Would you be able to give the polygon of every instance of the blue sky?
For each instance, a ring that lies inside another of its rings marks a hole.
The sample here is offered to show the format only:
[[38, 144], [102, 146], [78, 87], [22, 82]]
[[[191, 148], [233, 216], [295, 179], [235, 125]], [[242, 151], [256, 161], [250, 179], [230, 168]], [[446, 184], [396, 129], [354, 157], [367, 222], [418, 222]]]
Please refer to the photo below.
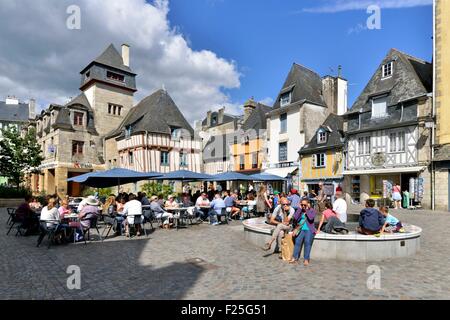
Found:
[[[270, 98], [275, 99], [293, 62], [304, 65], [323, 75], [336, 73], [338, 64], [343, 66], [343, 76], [349, 80], [349, 108], [360, 93], [380, 62], [392, 47], [431, 62], [432, 52], [432, 5], [425, 5], [432, 0], [399, 0], [395, 3], [382, 0], [381, 19], [381, 30], [368, 30], [364, 27], [370, 14], [366, 13], [367, 4], [353, 1], [329, 0], [306, 1], [282, 0], [171, 0], [168, 18], [172, 26], [182, 33], [194, 50], [211, 50], [221, 57], [235, 62], [239, 71], [242, 75], [240, 88], [224, 90], [232, 100], [241, 103], [251, 96], [259, 100]], [[395, 6], [401, 8], [389, 8]]]

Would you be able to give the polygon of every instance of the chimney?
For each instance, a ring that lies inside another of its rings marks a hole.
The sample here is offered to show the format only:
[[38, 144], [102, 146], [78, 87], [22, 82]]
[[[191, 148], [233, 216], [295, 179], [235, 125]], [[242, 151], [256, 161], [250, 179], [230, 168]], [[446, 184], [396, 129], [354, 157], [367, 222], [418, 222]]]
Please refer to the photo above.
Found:
[[254, 97], [251, 97], [249, 100], [244, 103], [244, 117], [243, 121], [245, 122], [251, 114], [256, 108], [257, 107], [257, 103], [254, 101]]
[[222, 124], [224, 119], [224, 115], [225, 107], [222, 107], [222, 108], [218, 110], [218, 124]]
[[128, 67], [130, 67], [130, 46], [127, 44], [122, 44], [122, 54], [123, 64]]
[[30, 99], [29, 102], [29, 119], [34, 119], [36, 116], [36, 103], [35, 99]]
[[212, 111], [208, 111], [207, 114], [207, 121], [206, 126], [209, 128], [211, 125], [211, 121]]
[[8, 105], [17, 105], [19, 104], [19, 100], [14, 96], [8, 96], [6, 99], [5, 103]]
[[337, 90], [337, 115], [342, 115], [346, 113], [348, 109], [348, 82], [345, 78], [338, 77], [336, 82]]

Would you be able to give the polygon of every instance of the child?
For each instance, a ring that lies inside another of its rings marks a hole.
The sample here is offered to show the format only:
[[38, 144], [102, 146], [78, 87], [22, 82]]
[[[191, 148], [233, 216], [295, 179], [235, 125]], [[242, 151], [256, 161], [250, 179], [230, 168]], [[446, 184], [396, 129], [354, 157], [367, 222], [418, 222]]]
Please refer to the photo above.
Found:
[[385, 206], [384, 206], [380, 208], [380, 211], [385, 218], [385, 222], [379, 234], [383, 234], [383, 232], [391, 233], [398, 232], [405, 232], [402, 224], [399, 220], [390, 214], [389, 213], [389, 208]]

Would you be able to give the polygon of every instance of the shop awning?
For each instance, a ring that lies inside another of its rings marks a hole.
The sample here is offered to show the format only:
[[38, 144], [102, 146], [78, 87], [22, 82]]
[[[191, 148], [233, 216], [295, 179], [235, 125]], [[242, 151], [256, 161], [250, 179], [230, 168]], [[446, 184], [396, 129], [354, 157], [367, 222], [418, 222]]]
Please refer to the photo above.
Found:
[[284, 168], [278, 168], [268, 169], [263, 172], [263, 174], [270, 174], [278, 176], [285, 178], [290, 174], [291, 174], [299, 168], [297, 167], [288, 167]]
[[391, 168], [372, 169], [366, 170], [359, 170], [345, 171], [344, 170], [343, 175], [361, 175], [382, 174], [396, 174], [409, 173], [420, 172], [426, 170], [427, 167], [422, 166], [418, 166], [417, 167], [413, 167]]

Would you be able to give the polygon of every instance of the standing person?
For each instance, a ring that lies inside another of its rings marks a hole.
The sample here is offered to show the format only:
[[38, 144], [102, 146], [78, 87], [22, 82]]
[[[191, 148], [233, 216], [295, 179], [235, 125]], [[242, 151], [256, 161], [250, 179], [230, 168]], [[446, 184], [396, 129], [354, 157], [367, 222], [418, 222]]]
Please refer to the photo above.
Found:
[[214, 185], [211, 183], [208, 188], [208, 192], [207, 193], [209, 201], [213, 201], [215, 197], [215, 192]]
[[257, 214], [265, 216], [268, 207], [270, 211], [272, 209], [272, 205], [269, 200], [267, 194], [265, 185], [261, 185], [257, 194], [257, 201], [256, 205], [257, 209]]
[[393, 190], [393, 199], [395, 204], [395, 208], [396, 210], [402, 208], [402, 204], [401, 203], [402, 199], [401, 192], [401, 187], [397, 182], [393, 187], [392, 192]]
[[273, 203], [273, 207], [276, 208], [278, 206], [280, 199], [279, 193], [278, 191], [274, 191]]
[[333, 209], [337, 214], [337, 216], [342, 223], [347, 223], [347, 212], [348, 208], [345, 199], [343, 199], [343, 195], [342, 191], [337, 190], [335, 196], [336, 196], [336, 200], [333, 204]]
[[299, 259], [301, 254], [302, 246], [304, 246], [304, 265], [309, 266], [311, 248], [312, 248], [314, 237], [316, 233], [314, 222], [315, 217], [317, 213], [315, 209], [311, 208], [309, 200], [301, 200], [301, 208], [295, 213], [294, 218], [294, 224], [297, 224], [294, 230], [294, 235], [298, 234], [295, 240], [295, 247], [292, 259], [291, 258], [290, 263], [297, 263]]
[[359, 227], [357, 228], [357, 232], [366, 235], [374, 235], [380, 232], [385, 222], [385, 220], [383, 216], [378, 210], [374, 208], [376, 202], [372, 199], [366, 200], [365, 208], [360, 212], [359, 223]]
[[324, 203], [326, 199], [325, 191], [324, 190], [324, 186], [323, 182], [320, 182], [319, 185], [319, 190], [316, 197], [317, 201], [318, 208], [320, 213], [322, 213], [325, 209]]
[[291, 206], [297, 211], [300, 207], [300, 203], [301, 199], [299, 195], [298, 196], [298, 191], [295, 189], [291, 189], [290, 194], [290, 196], [288, 196], [288, 200], [291, 202]]
[[291, 229], [290, 224], [295, 212], [295, 211], [290, 205], [288, 198], [281, 198], [280, 201], [280, 205], [276, 207], [270, 219], [270, 224], [276, 226], [271, 239], [264, 247], [263, 249], [267, 251], [271, 249], [272, 244], [277, 240], [277, 245], [279, 250], [281, 250], [281, 241], [284, 236]]

